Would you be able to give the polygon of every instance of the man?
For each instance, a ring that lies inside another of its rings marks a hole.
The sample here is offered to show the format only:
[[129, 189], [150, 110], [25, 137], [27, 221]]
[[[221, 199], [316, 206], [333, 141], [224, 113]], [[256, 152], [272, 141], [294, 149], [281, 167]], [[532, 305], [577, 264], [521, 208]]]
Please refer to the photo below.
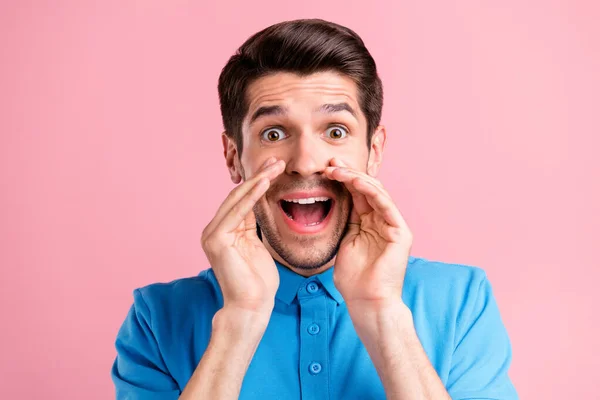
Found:
[[413, 235], [389, 194], [376, 177], [383, 159], [386, 131], [380, 123], [383, 94], [375, 63], [359, 37], [347, 28], [321, 20], [297, 20], [271, 26], [248, 39], [222, 70], [218, 87], [225, 130], [222, 136], [227, 167], [234, 183], [242, 183], [231, 192], [202, 233], [202, 245], [211, 267], [198, 276], [134, 290], [134, 303], [115, 341], [118, 354], [111, 372], [119, 399], [517, 399], [517, 394], [508, 376], [512, 350], [485, 272], [475, 267], [439, 263], [409, 256]]

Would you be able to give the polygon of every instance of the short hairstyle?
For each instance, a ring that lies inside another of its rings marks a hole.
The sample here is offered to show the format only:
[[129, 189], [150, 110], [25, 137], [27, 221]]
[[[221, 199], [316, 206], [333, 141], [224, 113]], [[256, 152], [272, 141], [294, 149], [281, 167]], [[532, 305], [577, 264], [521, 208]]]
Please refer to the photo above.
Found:
[[318, 19], [301, 19], [279, 23], [266, 28], [248, 38], [229, 60], [219, 76], [218, 86], [221, 114], [226, 135], [234, 139], [241, 157], [243, 141], [242, 132], [242, 122], [248, 111], [247, 87], [254, 81], [269, 74], [280, 72], [291, 72], [303, 77], [317, 72], [332, 71], [340, 73], [352, 79], [357, 84], [359, 105], [367, 121], [367, 146], [370, 147], [372, 134], [380, 122], [383, 103], [383, 92], [382, 83], [377, 73], [375, 62], [359, 36], [350, 29], [335, 23]]

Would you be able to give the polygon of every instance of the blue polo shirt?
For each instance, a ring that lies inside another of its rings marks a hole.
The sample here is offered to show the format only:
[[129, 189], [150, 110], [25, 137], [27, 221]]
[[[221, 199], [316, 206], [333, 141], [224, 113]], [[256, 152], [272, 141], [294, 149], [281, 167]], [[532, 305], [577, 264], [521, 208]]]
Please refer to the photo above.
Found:
[[[365, 348], [356, 333], [342, 297], [333, 282], [333, 268], [311, 277], [303, 277], [276, 262], [280, 277], [280, 283], [270, 321], [244, 378], [239, 399], [246, 399], [385, 399], [385, 393], [380, 379]], [[519, 399], [507, 373], [511, 362], [511, 345], [485, 272], [475, 267], [430, 261], [423, 258], [409, 257], [402, 297], [404, 302], [412, 311], [416, 331], [428, 357], [453, 399], [487, 399], [506, 400]], [[209, 343], [213, 315], [223, 306], [222, 292], [211, 268], [194, 277], [150, 285], [134, 291], [134, 302], [118, 334], [116, 341], [117, 356], [112, 369], [112, 378], [116, 388], [117, 399], [177, 399], [189, 380]]]

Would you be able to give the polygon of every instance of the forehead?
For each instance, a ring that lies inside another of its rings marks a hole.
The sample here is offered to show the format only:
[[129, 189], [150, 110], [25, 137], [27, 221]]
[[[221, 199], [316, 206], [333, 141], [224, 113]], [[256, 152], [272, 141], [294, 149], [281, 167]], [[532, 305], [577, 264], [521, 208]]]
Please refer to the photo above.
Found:
[[247, 115], [251, 115], [258, 107], [279, 104], [284, 104], [293, 107], [295, 103], [307, 102], [312, 103], [348, 102], [355, 110], [359, 110], [357, 86], [352, 79], [339, 73], [326, 71], [317, 73], [302, 77], [296, 74], [287, 72], [280, 72], [268, 75], [260, 78], [250, 84], [247, 91], [247, 98], [249, 107]]

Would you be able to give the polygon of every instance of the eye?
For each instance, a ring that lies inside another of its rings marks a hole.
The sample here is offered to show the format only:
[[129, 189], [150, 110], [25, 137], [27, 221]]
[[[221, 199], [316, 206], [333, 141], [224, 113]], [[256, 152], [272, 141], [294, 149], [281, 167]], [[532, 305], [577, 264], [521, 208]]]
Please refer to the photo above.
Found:
[[347, 129], [341, 126], [336, 126], [331, 127], [327, 129], [326, 134], [329, 138], [333, 139], [338, 140], [342, 139], [346, 137], [348, 133]]
[[264, 131], [261, 133], [261, 137], [265, 140], [269, 142], [276, 142], [281, 140], [286, 137], [285, 134], [282, 129], [278, 128], [268, 128], [268, 129]]

